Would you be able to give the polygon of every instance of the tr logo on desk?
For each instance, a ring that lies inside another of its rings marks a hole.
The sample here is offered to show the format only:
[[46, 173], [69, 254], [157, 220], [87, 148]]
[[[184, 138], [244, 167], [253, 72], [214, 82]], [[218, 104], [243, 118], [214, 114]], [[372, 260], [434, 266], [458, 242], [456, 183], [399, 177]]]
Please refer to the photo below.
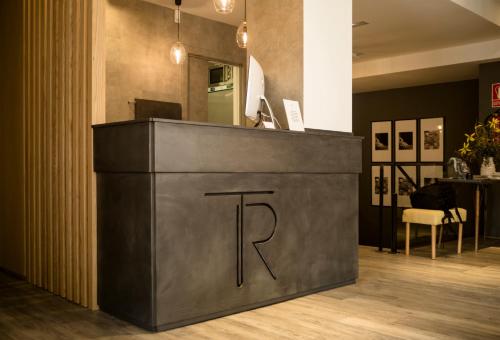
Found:
[[274, 280], [278, 279], [259, 249], [259, 245], [266, 243], [272, 239], [276, 231], [277, 223], [277, 216], [275, 211], [271, 205], [265, 202], [253, 203], [245, 203], [245, 197], [251, 195], [273, 195], [274, 191], [249, 191], [247, 192], [224, 192], [206, 193], [205, 196], [239, 196], [239, 202], [236, 206], [236, 223], [237, 245], [237, 286], [242, 287], [244, 280], [243, 270], [244, 262], [244, 219], [245, 207], [252, 208], [266, 208], [272, 212], [274, 219], [274, 224], [272, 232], [269, 236], [262, 240], [251, 241], [261, 260]]

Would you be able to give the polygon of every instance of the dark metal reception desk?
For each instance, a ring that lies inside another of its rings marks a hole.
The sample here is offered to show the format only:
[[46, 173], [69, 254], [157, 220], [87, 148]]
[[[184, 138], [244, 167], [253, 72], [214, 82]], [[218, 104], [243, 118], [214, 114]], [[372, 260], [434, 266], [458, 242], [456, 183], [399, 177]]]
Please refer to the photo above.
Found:
[[361, 171], [361, 139], [350, 135], [322, 132], [303, 133], [222, 126], [156, 119], [99, 125], [94, 127], [94, 147], [98, 202], [98, 302], [101, 310], [151, 330], [164, 330], [266, 305], [354, 282], [358, 273], [358, 175]]

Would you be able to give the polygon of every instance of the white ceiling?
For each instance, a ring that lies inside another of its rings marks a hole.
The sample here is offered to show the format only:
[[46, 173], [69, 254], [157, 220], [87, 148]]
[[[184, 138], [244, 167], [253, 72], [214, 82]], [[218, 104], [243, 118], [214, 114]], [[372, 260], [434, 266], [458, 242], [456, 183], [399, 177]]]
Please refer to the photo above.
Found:
[[353, 79], [353, 93], [358, 93], [375, 91], [398, 88], [435, 84], [472, 79], [478, 78], [478, 63], [463, 63], [465, 64], [451, 65], [433, 68], [429, 68], [404, 72], [382, 74], [377, 76]]
[[[490, 58], [484, 52], [482, 57], [462, 64], [449, 61], [449, 68], [444, 61], [454, 59], [452, 55], [440, 54], [436, 63], [441, 67], [430, 67], [419, 69], [408, 67], [408, 71], [393, 72], [389, 69], [382, 69], [375, 63], [376, 70], [370, 70], [364, 77], [358, 69], [369, 69], [366, 64], [383, 59], [385, 64], [390, 65], [392, 58], [399, 56], [407, 56], [410, 61], [421, 52], [438, 50], [454, 46], [470, 45], [470, 54], [474, 54], [474, 43], [500, 38], [500, 26], [495, 25], [495, 18], [500, 18], [500, 0], [353, 0], [353, 22], [365, 21], [370, 24], [353, 29], [353, 51], [363, 55], [353, 59], [353, 92], [361, 92], [466, 79], [477, 77], [478, 64]], [[212, 0], [182, 0], [182, 7], [183, 12], [228, 24], [237, 27], [244, 16], [244, 0], [237, 0], [233, 13], [226, 15], [216, 13]], [[142, 0], [170, 8], [175, 8], [175, 0]], [[491, 56], [491, 60], [499, 58]], [[378, 72], [379, 76], [372, 76]]]
[[[212, 0], [183, 0], [181, 8], [182, 12], [183, 12], [202, 17], [234, 26], [238, 26], [244, 17], [244, 0], [236, 0], [235, 7], [231, 14], [220, 14], [216, 12]], [[173, 9], [176, 8], [174, 0], [143, 0], [145, 1]]]
[[[471, 11], [450, 0], [353, 0], [353, 22], [365, 21], [370, 24], [353, 29], [353, 51], [363, 54], [358, 58], [354, 58], [354, 63], [375, 59], [451, 46], [492, 39], [500, 37], [500, 27]], [[183, 12], [232, 25], [237, 27], [244, 16], [244, 0], [236, 0], [233, 13], [225, 15], [219, 14], [215, 11], [212, 0], [182, 0], [182, 7]], [[151, 3], [175, 9], [175, 0], [143, 0]], [[500, 3], [500, 0], [486, 0], [496, 2]], [[485, 0], [472, 0], [477, 2]]]
[[[370, 24], [353, 29], [353, 51], [363, 55], [353, 59], [353, 89], [354, 93], [471, 79], [478, 77], [478, 65], [485, 62], [500, 60], [500, 28], [492, 18], [500, 17], [500, 0], [353, 0], [353, 22], [365, 21]], [[486, 6], [477, 6], [480, 1]]]
[[353, 0], [353, 22], [365, 21], [370, 24], [353, 29], [353, 50], [364, 55], [353, 60], [355, 63], [368, 60], [452, 46], [493, 39], [500, 37], [500, 27], [480, 16], [449, 0]]

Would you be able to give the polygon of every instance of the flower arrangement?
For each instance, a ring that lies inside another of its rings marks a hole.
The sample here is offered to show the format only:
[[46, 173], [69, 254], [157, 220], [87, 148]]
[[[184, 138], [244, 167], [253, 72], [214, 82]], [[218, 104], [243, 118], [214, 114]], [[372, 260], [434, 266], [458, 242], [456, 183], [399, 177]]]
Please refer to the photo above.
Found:
[[496, 113], [487, 119], [484, 123], [476, 123], [473, 133], [465, 134], [466, 140], [464, 143], [462, 148], [458, 150], [459, 155], [470, 164], [477, 161], [481, 162], [485, 159], [490, 157], [497, 158], [500, 156], [500, 118]]

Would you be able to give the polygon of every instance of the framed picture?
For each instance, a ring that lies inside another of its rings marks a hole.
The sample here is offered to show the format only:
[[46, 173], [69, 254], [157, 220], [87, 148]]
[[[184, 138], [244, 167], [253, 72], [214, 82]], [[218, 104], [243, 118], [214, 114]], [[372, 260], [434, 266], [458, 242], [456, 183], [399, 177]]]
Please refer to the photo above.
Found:
[[444, 162], [444, 118], [432, 118], [430, 119], [422, 119], [420, 122], [420, 160], [423, 162]]
[[372, 130], [372, 146], [371, 150], [372, 156], [372, 162], [392, 162], [392, 121], [381, 121], [379, 122], [372, 122], [371, 128]]
[[[410, 182], [397, 167], [396, 170], [396, 175], [395, 188], [398, 195], [398, 207], [411, 207], [410, 195], [415, 189]], [[415, 183], [417, 183], [417, 170], [416, 166], [402, 166], [403, 169], [413, 181]]]
[[401, 120], [395, 122], [395, 154], [396, 162], [417, 162], [417, 120]]
[[436, 182], [438, 178], [443, 178], [443, 166], [439, 165], [425, 165], [420, 167], [420, 185], [421, 187], [432, 184]]
[[[378, 206], [380, 202], [380, 166], [372, 166], [372, 205]], [[384, 206], [391, 206], [391, 166], [383, 166], [384, 171], [383, 186], [383, 200]]]

